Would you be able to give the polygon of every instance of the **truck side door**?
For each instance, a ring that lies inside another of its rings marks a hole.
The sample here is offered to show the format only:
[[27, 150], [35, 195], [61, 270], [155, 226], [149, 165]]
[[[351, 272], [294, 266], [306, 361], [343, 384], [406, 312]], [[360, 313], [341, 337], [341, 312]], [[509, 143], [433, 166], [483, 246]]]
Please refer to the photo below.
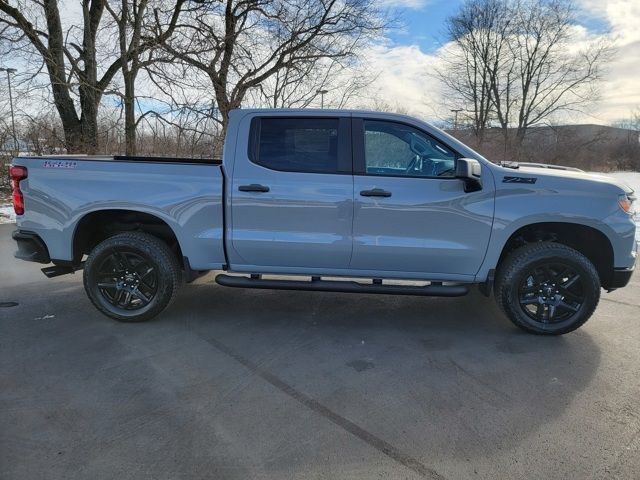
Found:
[[353, 118], [354, 165], [354, 246], [351, 269], [422, 273], [433, 275], [472, 276], [478, 271], [486, 252], [492, 227], [494, 198], [492, 182], [485, 182], [481, 191], [465, 192], [463, 180], [455, 178], [455, 163], [459, 155], [446, 145], [414, 126], [399, 122], [369, 118]]
[[268, 116], [253, 116], [242, 120], [249, 123], [248, 148], [237, 147], [231, 182], [231, 246], [228, 257], [234, 269], [277, 272], [283, 269], [343, 269], [348, 267], [352, 249], [353, 193], [350, 116], [329, 116], [289, 117], [272, 114]]

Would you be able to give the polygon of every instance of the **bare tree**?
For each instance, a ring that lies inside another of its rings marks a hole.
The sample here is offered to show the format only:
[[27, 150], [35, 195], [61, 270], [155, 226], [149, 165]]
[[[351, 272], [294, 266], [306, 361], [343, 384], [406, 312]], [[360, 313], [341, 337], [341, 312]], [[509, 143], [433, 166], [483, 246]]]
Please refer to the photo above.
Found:
[[521, 143], [529, 127], [541, 123], [558, 111], [578, 110], [597, 97], [597, 86], [602, 76], [603, 67], [610, 57], [611, 49], [609, 44], [601, 41], [590, 44], [580, 51], [572, 53], [569, 45], [575, 20], [575, 8], [572, 2], [564, 0], [537, 1], [529, 0], [522, 0], [513, 7], [514, 24], [517, 28], [512, 35], [510, 45], [510, 54], [515, 61], [517, 81], [510, 84], [511, 91], [506, 90], [502, 96], [496, 96], [493, 101], [497, 105], [503, 105], [516, 99], [515, 119], [507, 119], [505, 123], [516, 124], [516, 142]]
[[[118, 72], [135, 57], [158, 43], [157, 37], [140, 40], [139, 35], [132, 35], [131, 40], [120, 52], [111, 52], [107, 46], [110, 39], [105, 39], [105, 45], [99, 45], [98, 36], [104, 26], [103, 18], [107, 5], [107, 0], [81, 0], [82, 22], [67, 29], [63, 28], [58, 0], [0, 0], [0, 32], [12, 42], [13, 50], [38, 59], [46, 69], [54, 103], [60, 117], [65, 136], [65, 145], [69, 152], [85, 151], [92, 154], [98, 150], [98, 111], [102, 97]], [[135, 77], [129, 68], [125, 68], [129, 86]], [[122, 17], [127, 25], [131, 25], [131, 18], [126, 11]]]
[[609, 44], [601, 41], [589, 43], [579, 51], [570, 48], [575, 23], [573, 2], [565, 0], [468, 0], [459, 12], [448, 20], [448, 38], [453, 45], [445, 50], [443, 61], [445, 67], [437, 74], [460, 107], [471, 113], [474, 132], [481, 142], [484, 130], [495, 120], [502, 127], [506, 151], [510, 128], [516, 128], [515, 142], [521, 145], [527, 131], [531, 126], [541, 124], [558, 112], [578, 110], [595, 99], [603, 68], [609, 58], [611, 49]]
[[40, 155], [61, 153], [64, 144], [63, 139], [58, 136], [59, 120], [56, 116], [55, 112], [44, 112], [36, 116], [24, 117], [22, 128], [22, 139], [28, 151]]
[[319, 91], [327, 91], [329, 81], [331, 80], [332, 68], [336, 66], [334, 62], [325, 68], [316, 61], [310, 61], [285, 67], [278, 71], [258, 85], [259, 97], [256, 103], [263, 101], [271, 108], [306, 108], [319, 96]]
[[[119, 62], [113, 63], [99, 78], [96, 51], [96, 39], [104, 7], [104, 0], [83, 0], [82, 5], [83, 25], [78, 39], [69, 37], [71, 32], [65, 32], [62, 25], [58, 2], [54, 0], [45, 0], [38, 2], [0, 0], [0, 24], [6, 33], [12, 33], [11, 40], [20, 48], [25, 48], [25, 43], [32, 47], [46, 66], [54, 99], [65, 132], [66, 144], [69, 151], [77, 151], [86, 149], [91, 152], [96, 150], [98, 104], [103, 93], [119, 67]], [[76, 85], [79, 97], [80, 112], [77, 112], [72, 90]]]
[[4, 120], [0, 119], [0, 152], [4, 151], [7, 144], [11, 136], [11, 132], [10, 127]]
[[333, 108], [342, 108], [346, 105], [366, 95], [367, 88], [375, 81], [376, 77], [365, 65], [355, 62], [343, 62], [339, 59], [327, 59], [323, 58], [288, 66], [278, 71], [272, 76], [263, 81], [251, 94], [257, 91], [257, 95], [252, 95], [252, 104], [259, 105], [266, 105], [272, 108], [305, 108], [319, 104], [318, 98], [325, 92], [326, 96], [322, 102], [325, 106]]
[[502, 63], [502, 56], [510, 27], [509, 7], [504, 0], [474, 0], [464, 3], [458, 13], [448, 19], [446, 24], [448, 40], [454, 45], [447, 49], [443, 59], [443, 67], [436, 70], [436, 74], [452, 95], [448, 98], [453, 108], [462, 107], [469, 117], [472, 129], [479, 143], [483, 141], [484, 133], [494, 112], [492, 98], [496, 86], [495, 79], [496, 73]]
[[233, 108], [239, 108], [249, 91], [256, 88], [275, 75], [290, 70], [293, 74], [297, 65], [304, 72], [304, 66], [317, 59], [344, 59], [352, 57], [358, 46], [382, 31], [384, 24], [381, 12], [374, 0], [297, 0], [279, 1], [257, 0], [193, 0], [200, 8], [189, 11], [171, 40], [167, 42], [166, 49], [183, 63], [204, 73], [213, 87], [222, 134], [226, 131], [229, 113]]
[[167, 3], [160, 0], [122, 0], [113, 2], [106, 2], [105, 7], [112, 18], [117, 28], [121, 71], [124, 87], [122, 95], [125, 115], [124, 121], [125, 127], [125, 150], [127, 155], [136, 155], [136, 124], [135, 105], [136, 97], [135, 90], [137, 77], [141, 70], [159, 60], [154, 57], [157, 47], [170, 38], [176, 26], [185, 0], [176, 0], [169, 8], [165, 8]]

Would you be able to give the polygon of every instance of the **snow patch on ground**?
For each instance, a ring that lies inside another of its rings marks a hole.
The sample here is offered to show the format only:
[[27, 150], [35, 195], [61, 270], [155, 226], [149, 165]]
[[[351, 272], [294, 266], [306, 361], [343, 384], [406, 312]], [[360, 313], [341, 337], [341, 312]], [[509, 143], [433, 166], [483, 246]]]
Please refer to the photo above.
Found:
[[622, 172], [610, 172], [604, 174], [615, 178], [622, 181], [631, 187], [636, 193], [640, 193], [640, 172], [620, 171]]
[[[625, 183], [634, 190], [636, 198], [637, 197], [640, 199], [640, 172], [611, 172], [606, 174], [613, 177]], [[640, 200], [636, 200], [635, 204], [636, 213], [634, 218], [636, 225], [636, 240], [640, 243]]]
[[0, 224], [11, 223], [16, 223], [16, 218], [13, 206], [10, 204], [0, 204]]

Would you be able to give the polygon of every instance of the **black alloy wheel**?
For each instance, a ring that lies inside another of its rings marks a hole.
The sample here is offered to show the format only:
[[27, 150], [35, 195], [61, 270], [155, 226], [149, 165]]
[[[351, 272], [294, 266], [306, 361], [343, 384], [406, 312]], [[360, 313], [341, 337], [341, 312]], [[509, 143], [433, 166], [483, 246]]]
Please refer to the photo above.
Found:
[[578, 328], [591, 317], [599, 301], [601, 288], [599, 274], [590, 260], [575, 249], [559, 243], [551, 242], [537, 242], [524, 245], [510, 252], [502, 261], [498, 268], [495, 283], [495, 295], [497, 303], [515, 325], [530, 333], [550, 335], [558, 335], [570, 332]]
[[115, 307], [127, 310], [137, 310], [143, 308], [152, 302], [157, 293], [158, 285], [158, 272], [149, 259], [133, 251], [118, 250], [114, 249], [111, 254], [104, 257], [98, 267], [98, 281], [97, 286], [100, 293], [106, 301]]
[[176, 255], [164, 241], [147, 233], [141, 232], [127, 232], [115, 235], [103, 241], [95, 247], [86, 260], [84, 271], [84, 284], [87, 294], [94, 305], [104, 314], [119, 321], [128, 322], [138, 322], [151, 319], [162, 311], [169, 305], [181, 283], [182, 272]]
[[580, 274], [572, 267], [566, 264], [556, 262], [554, 263], [543, 263], [534, 267], [528, 272], [524, 274], [519, 290], [519, 302], [522, 309], [531, 319], [542, 324], [565, 321], [577, 313], [585, 302], [585, 289]]

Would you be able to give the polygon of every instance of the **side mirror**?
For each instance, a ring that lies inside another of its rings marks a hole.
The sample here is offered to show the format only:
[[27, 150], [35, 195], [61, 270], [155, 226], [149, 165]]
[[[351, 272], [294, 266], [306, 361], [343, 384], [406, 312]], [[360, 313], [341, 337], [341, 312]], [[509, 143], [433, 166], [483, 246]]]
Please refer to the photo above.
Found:
[[481, 181], [481, 165], [476, 159], [461, 158], [456, 160], [456, 177], [464, 181], [465, 185], [465, 192], [470, 192], [479, 190], [482, 188]]

